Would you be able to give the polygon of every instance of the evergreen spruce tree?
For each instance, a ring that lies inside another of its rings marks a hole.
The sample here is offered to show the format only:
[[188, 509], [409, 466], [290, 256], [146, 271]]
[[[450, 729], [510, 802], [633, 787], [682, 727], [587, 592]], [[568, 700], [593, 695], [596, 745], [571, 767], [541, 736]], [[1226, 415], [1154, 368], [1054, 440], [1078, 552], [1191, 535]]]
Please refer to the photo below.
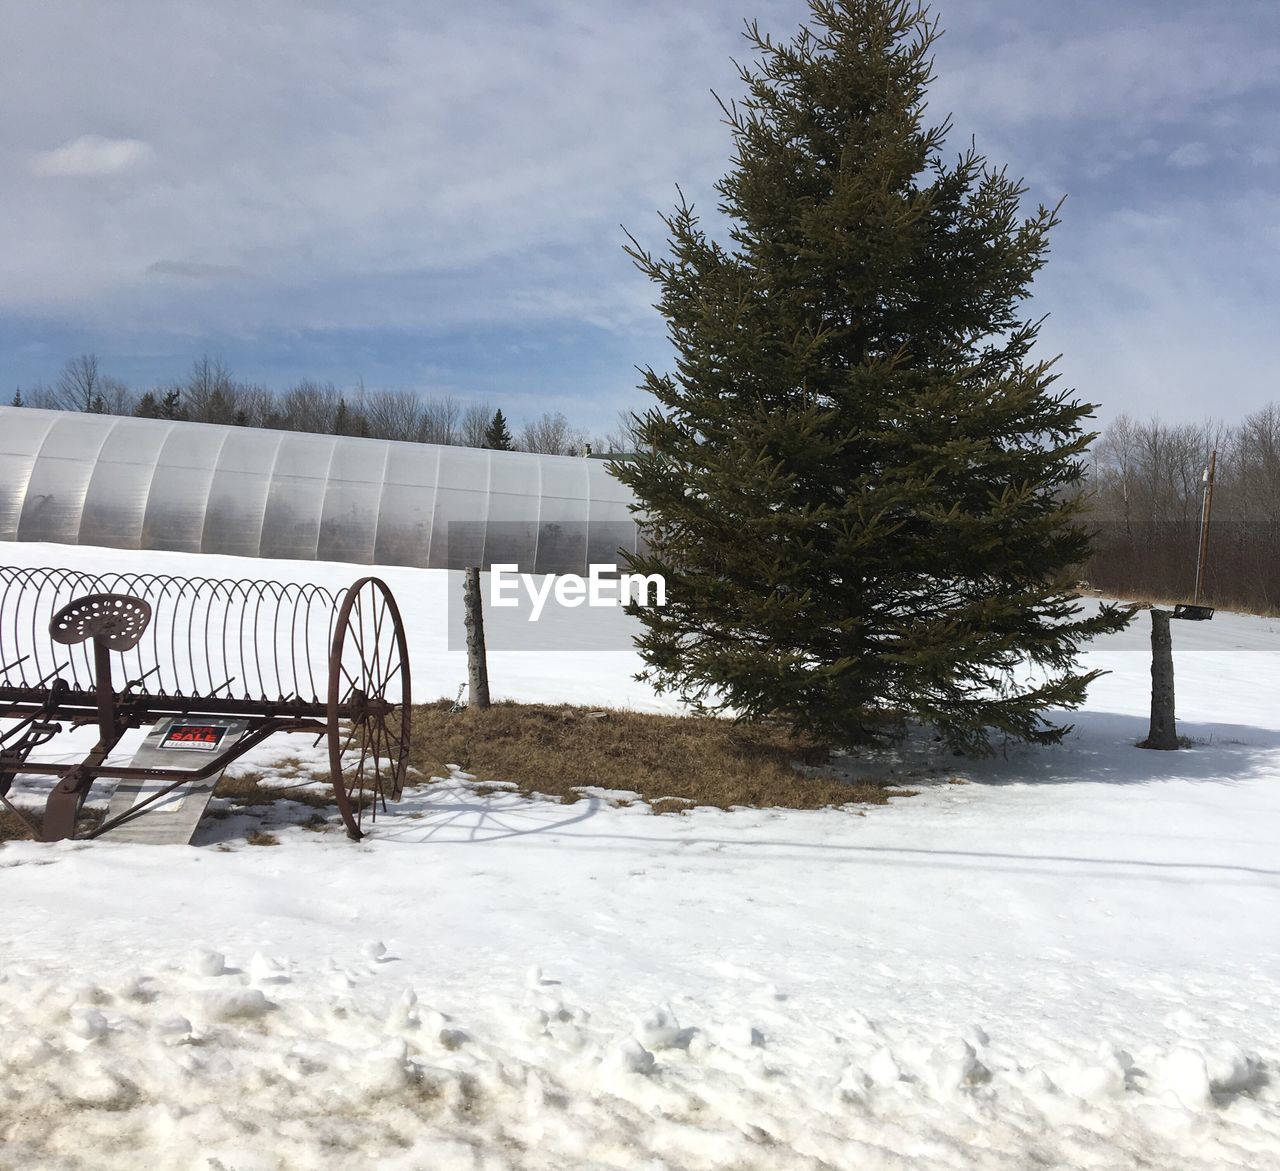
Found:
[[485, 433], [483, 447], [491, 449], [508, 451], [513, 450], [513, 444], [506, 420], [501, 409], [497, 409]]
[[728, 239], [709, 235], [683, 197], [666, 222], [670, 255], [656, 259], [632, 237], [628, 252], [655, 284], [677, 356], [673, 373], [643, 372], [657, 404], [641, 417], [639, 453], [613, 470], [635, 492], [650, 545], [631, 567], [667, 576], [669, 605], [640, 611], [646, 678], [694, 703], [753, 716], [777, 714], [842, 744], [880, 738], [909, 717], [931, 722], [957, 750], [987, 751], [990, 731], [1050, 743], [1065, 732], [1047, 719], [1049, 709], [1078, 707], [1096, 673], [1077, 669], [1079, 644], [1125, 624], [1129, 615], [1111, 606], [1090, 617], [1077, 611], [1068, 583], [1091, 546], [1077, 493], [1093, 407], [1056, 388], [1052, 363], [1031, 358], [1039, 323], [1020, 312], [1058, 216], [1053, 208], [1020, 218], [1022, 187], [970, 148], [949, 164], [941, 155], [949, 125], [926, 127], [923, 115], [937, 26], [913, 0], [810, 0], [811, 24], [786, 43], [746, 26], [758, 62], [741, 70], [748, 96], [722, 107], [736, 147], [729, 172], [717, 186]]
[[181, 402], [182, 393], [181, 388], [175, 386], [166, 391], [159, 404], [158, 411], [158, 417], [173, 420], [182, 420], [186, 418], [186, 411]]
[[154, 392], [146, 391], [140, 397], [134, 408], [133, 414], [137, 417], [150, 418], [159, 418], [160, 405]]
[[24, 403], [20, 387], [16, 389], [15, 394], [12, 400], [12, 405], [16, 407], [22, 407]]

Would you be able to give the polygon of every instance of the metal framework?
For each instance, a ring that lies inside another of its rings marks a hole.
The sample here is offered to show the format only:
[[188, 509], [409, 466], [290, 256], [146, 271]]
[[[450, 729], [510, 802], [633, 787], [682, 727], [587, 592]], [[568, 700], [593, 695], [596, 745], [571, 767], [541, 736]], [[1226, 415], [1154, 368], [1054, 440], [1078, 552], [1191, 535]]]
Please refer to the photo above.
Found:
[[[365, 576], [339, 595], [312, 584], [189, 578], [144, 574], [93, 575], [65, 569], [0, 567], [0, 720], [14, 722], [0, 731], [0, 801], [40, 839], [50, 841], [71, 837], [84, 802], [95, 780], [151, 780], [161, 786], [126, 812], [104, 822], [89, 835], [96, 837], [145, 813], [182, 784], [211, 777], [276, 732], [308, 732], [327, 741], [334, 796], [350, 837], [361, 838], [366, 809], [371, 819], [401, 792], [407, 765], [411, 715], [409, 663], [401, 614], [387, 585], [378, 578]], [[174, 715], [197, 722], [201, 717], [244, 720], [245, 731], [212, 753], [204, 767], [192, 770], [106, 764], [125, 732]], [[98, 743], [76, 764], [30, 761], [30, 753], [63, 731], [63, 721], [73, 728], [97, 726]], [[55, 777], [40, 828], [8, 796], [18, 774]]]

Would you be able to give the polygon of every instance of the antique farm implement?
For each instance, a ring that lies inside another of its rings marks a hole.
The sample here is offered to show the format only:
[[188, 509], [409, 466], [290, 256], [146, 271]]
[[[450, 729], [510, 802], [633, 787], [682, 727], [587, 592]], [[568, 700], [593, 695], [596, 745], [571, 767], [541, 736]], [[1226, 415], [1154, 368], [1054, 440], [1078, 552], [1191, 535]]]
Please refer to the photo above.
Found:
[[[330, 782], [349, 836], [360, 839], [365, 821], [400, 795], [405, 775], [411, 720], [409, 667], [403, 624], [394, 598], [381, 579], [366, 576], [338, 595], [312, 584], [187, 578], [144, 574], [92, 575], [64, 569], [0, 567], [0, 803], [48, 842], [73, 836], [89, 789], [99, 780], [118, 783], [107, 816], [88, 836], [159, 818], [204, 784], [205, 802], [225, 767], [277, 732], [306, 733], [327, 744]], [[32, 751], [80, 727], [96, 731], [96, 744], [67, 761], [31, 760]], [[9, 797], [17, 776], [51, 783], [40, 824]], [[153, 730], [130, 763], [107, 763], [126, 731], [150, 724]]]

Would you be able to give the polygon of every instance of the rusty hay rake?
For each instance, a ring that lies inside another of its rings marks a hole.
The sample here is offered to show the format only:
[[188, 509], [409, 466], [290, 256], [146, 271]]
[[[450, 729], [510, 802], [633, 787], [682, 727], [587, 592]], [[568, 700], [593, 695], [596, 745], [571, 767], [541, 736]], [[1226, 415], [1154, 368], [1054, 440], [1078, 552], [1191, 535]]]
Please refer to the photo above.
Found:
[[[88, 792], [97, 779], [146, 786], [133, 805], [112, 812], [89, 834], [96, 837], [164, 805], [182, 785], [218, 778], [225, 767], [277, 732], [309, 733], [327, 742], [331, 784], [349, 837], [362, 838], [365, 823], [401, 794], [407, 765], [411, 712], [409, 663], [401, 614], [387, 585], [377, 577], [364, 577], [339, 594], [316, 585], [257, 580], [226, 580], [125, 573], [94, 575], [66, 569], [0, 567], [0, 802], [43, 841], [72, 837]], [[66, 763], [30, 760], [31, 753], [65, 730], [96, 726], [98, 742], [81, 759]], [[9, 795], [18, 775], [54, 778], [40, 826]], [[153, 751], [126, 765], [106, 763], [126, 731], [151, 724]]]

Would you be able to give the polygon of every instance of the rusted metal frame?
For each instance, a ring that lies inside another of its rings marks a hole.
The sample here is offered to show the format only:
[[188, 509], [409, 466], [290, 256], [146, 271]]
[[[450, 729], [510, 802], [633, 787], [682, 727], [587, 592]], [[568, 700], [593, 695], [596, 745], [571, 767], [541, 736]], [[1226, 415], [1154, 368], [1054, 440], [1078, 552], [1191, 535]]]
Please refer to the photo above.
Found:
[[[0, 719], [14, 719], [20, 721], [11, 728], [0, 733], [0, 757], [9, 752], [18, 752], [18, 748], [3, 748], [6, 743], [19, 737], [18, 745], [26, 743], [26, 729], [44, 720], [52, 721], [57, 718], [61, 696], [66, 692], [66, 684], [61, 680], [56, 678], [47, 692], [43, 701], [38, 703], [13, 704], [0, 712]], [[27, 752], [36, 744], [27, 746]]]
[[[71, 837], [83, 803], [97, 775], [97, 770], [109, 756], [129, 725], [115, 726], [113, 720], [110, 735], [103, 735], [95, 746], [80, 763], [71, 766], [61, 765], [61, 778], [50, 792], [46, 802], [42, 836], [44, 841], [56, 841]], [[24, 765], [22, 772], [39, 775], [42, 771], [38, 766]], [[54, 776], [60, 766], [52, 766]]]
[[71, 836], [84, 801], [96, 777], [96, 769], [105, 762], [131, 724], [130, 713], [119, 711], [113, 686], [110, 657], [111, 648], [106, 638], [96, 635], [92, 637], [95, 661], [95, 704], [99, 738], [97, 743], [81, 762], [65, 770], [47, 797], [41, 837], [46, 841], [57, 841]]
[[111, 650], [107, 643], [100, 638], [94, 638], [95, 676], [95, 695], [99, 732], [103, 740], [111, 739], [116, 743], [125, 728], [118, 728], [117, 701], [112, 679]]
[[49, 742], [61, 729], [60, 725], [52, 725], [39, 722], [33, 719], [25, 722], [19, 727], [25, 730], [21, 738], [12, 745], [0, 752], [0, 797], [4, 797], [8, 792], [16, 775], [24, 770], [27, 758], [33, 749]]
[[[95, 779], [108, 779], [125, 780], [162, 778], [174, 775], [174, 770], [165, 768], [99, 764], [91, 765]], [[306, 732], [321, 735], [327, 733], [327, 725], [313, 720], [301, 720], [291, 724], [265, 723], [260, 727], [263, 734], [255, 741], [255, 745], [276, 732]], [[27, 762], [17, 771], [36, 776], [59, 776], [86, 766], [83, 761], [77, 764], [46, 762]], [[182, 770], [183, 779], [197, 780], [206, 778], [217, 770], [224, 762], [225, 751], [198, 770]], [[192, 718], [200, 718], [200, 713], [195, 713]]]
[[[312, 718], [327, 715], [327, 703], [295, 700], [281, 701], [257, 701], [226, 697], [175, 696], [133, 692], [123, 702], [136, 716], [135, 725], [153, 721], [147, 717], [163, 717], [175, 715], [202, 714], [256, 718]], [[39, 692], [31, 689], [0, 687], [0, 704], [11, 705], [0, 716], [29, 716], [47, 707]], [[74, 713], [92, 718], [98, 707], [94, 693], [69, 689], [60, 696], [56, 710], [70, 718]], [[343, 718], [350, 718], [357, 710], [358, 704], [343, 704], [341, 713]]]

